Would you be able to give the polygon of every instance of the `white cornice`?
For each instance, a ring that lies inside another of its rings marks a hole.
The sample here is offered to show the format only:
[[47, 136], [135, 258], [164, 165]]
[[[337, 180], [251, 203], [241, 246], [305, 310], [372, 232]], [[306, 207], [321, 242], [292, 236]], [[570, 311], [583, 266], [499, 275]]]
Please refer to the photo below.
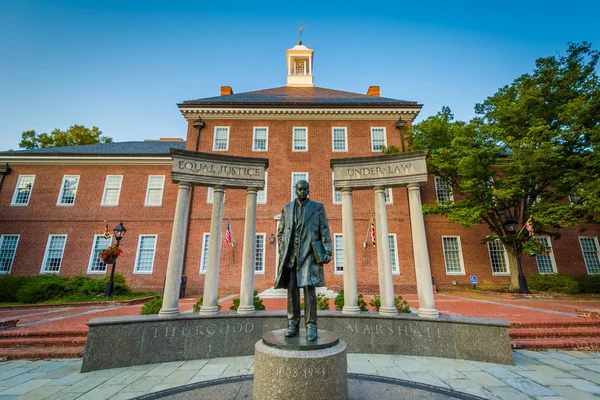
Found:
[[298, 120], [334, 120], [338, 119], [357, 120], [390, 120], [407, 119], [414, 120], [419, 113], [421, 109], [409, 108], [364, 108], [360, 109], [354, 108], [246, 108], [235, 108], [231, 107], [213, 108], [186, 106], [180, 108], [182, 115], [188, 120], [195, 120], [201, 118], [202, 120], [219, 119], [241, 119], [260, 120], [275, 119]]
[[0, 162], [12, 164], [53, 165], [172, 165], [172, 160], [171, 156], [146, 156], [142, 157], [124, 156], [89, 156], [65, 155], [61, 156], [27, 155], [18, 155], [12, 156], [0, 155]]

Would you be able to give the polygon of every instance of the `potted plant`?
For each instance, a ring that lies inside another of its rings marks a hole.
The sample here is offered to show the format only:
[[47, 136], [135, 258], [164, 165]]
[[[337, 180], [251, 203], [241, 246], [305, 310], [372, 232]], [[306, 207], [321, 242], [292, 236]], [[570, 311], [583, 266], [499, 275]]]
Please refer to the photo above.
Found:
[[99, 255], [105, 264], [114, 264], [117, 258], [123, 251], [116, 246], [110, 246], [110, 247], [100, 253]]

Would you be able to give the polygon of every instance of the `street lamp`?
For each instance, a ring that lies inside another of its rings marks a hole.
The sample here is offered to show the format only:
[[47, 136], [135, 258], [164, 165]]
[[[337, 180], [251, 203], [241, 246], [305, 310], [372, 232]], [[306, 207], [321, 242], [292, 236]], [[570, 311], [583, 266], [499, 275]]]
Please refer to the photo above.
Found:
[[[107, 298], [111, 296], [113, 291], [114, 283], [114, 275], [116, 264], [116, 257], [113, 263], [109, 280], [106, 286], [104, 297]], [[119, 249], [120, 241], [124, 236], [127, 230], [123, 225], [122, 220], [113, 230], [114, 235], [116, 240], [116, 248]]]
[[521, 258], [519, 254], [516, 242], [517, 222], [512, 218], [510, 217], [505, 221], [504, 226], [508, 233], [512, 234], [512, 241], [516, 259], [517, 260], [519, 289], [520, 293], [525, 294], [529, 294], [530, 292], [528, 288], [526, 279], [524, 275], [521, 262]]

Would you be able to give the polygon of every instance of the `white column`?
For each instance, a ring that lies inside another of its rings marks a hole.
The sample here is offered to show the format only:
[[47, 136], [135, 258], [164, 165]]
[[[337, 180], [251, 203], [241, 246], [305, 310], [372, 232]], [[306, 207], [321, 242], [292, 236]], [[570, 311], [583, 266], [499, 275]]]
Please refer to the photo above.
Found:
[[419, 183], [411, 183], [407, 185], [409, 202], [410, 215], [416, 278], [419, 303], [418, 316], [429, 318], [438, 318], [439, 314], [435, 307], [433, 289], [431, 278], [431, 271], [430, 267], [422, 208]]
[[341, 189], [342, 199], [342, 222], [343, 244], [343, 268], [344, 290], [344, 304], [342, 312], [348, 314], [360, 314], [360, 309], [357, 304], [357, 279], [354, 234], [353, 224], [352, 201], [352, 190], [347, 188]]
[[169, 316], [179, 314], [178, 302], [180, 291], [181, 280], [183, 265], [187, 228], [187, 222], [189, 211], [189, 201], [191, 186], [189, 183], [180, 182], [178, 186], [178, 193], [174, 218], [171, 241], [168, 260], [163, 301], [159, 316]]
[[211, 221], [206, 269], [203, 299], [203, 304], [200, 310], [200, 314], [207, 315], [211, 315], [219, 312], [217, 303], [218, 297], [218, 288], [220, 269], [221, 243], [223, 211], [224, 201], [224, 195], [225, 189], [221, 186], [215, 186], [213, 189], [214, 196], [213, 201]]
[[381, 306], [379, 312], [383, 315], [396, 315], [397, 311], [394, 300], [394, 296], [393, 279], [389, 245], [387, 216], [385, 200], [385, 190], [382, 186], [373, 188], [375, 200], [375, 210], [377, 245], [378, 261], [378, 268]]
[[255, 312], [253, 301], [254, 285], [255, 261], [256, 233], [256, 218], [257, 188], [247, 188], [246, 210], [244, 236], [241, 283], [240, 292], [240, 304], [237, 311], [238, 314], [245, 314]]

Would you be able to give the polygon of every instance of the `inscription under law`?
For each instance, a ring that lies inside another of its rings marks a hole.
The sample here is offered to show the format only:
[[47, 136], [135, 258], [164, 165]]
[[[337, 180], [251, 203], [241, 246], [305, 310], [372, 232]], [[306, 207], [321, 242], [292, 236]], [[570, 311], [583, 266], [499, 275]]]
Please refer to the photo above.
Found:
[[411, 172], [412, 164], [400, 164], [384, 166], [371, 167], [349, 168], [347, 170], [347, 175], [350, 177], [354, 177], [359, 178], [369, 176], [377, 176], [402, 175], [407, 174]]

